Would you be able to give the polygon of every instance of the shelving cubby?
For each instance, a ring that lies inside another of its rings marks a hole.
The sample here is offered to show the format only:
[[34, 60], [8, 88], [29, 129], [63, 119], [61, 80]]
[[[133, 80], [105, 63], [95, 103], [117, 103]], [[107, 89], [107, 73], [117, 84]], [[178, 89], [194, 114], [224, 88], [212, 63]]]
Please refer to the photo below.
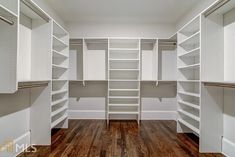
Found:
[[52, 72], [51, 103], [51, 128], [67, 128], [68, 126], [68, 112], [67, 114], [68, 106], [68, 96], [69, 98], [68, 91], [69, 69], [69, 36], [66, 30], [54, 21], [53, 21], [52, 42], [53, 40], [52, 47]]
[[18, 61], [17, 72], [18, 82], [33, 81], [43, 81], [51, 79], [51, 72], [50, 68], [51, 64], [51, 35], [50, 35], [52, 31], [51, 26], [52, 25], [50, 17], [34, 3], [23, 0], [20, 0], [19, 31], [19, 50]]
[[108, 48], [109, 51], [108, 56], [108, 89], [107, 112], [107, 121], [109, 124], [109, 120], [117, 118], [117, 115], [122, 115], [123, 118], [132, 118], [136, 119], [139, 124], [140, 118], [140, 39], [124, 39], [110, 38], [108, 42], [109, 43]]
[[187, 24], [183, 28], [178, 31], [177, 36], [178, 45], [177, 48], [177, 59], [178, 77], [177, 90], [178, 94], [177, 98], [178, 102], [178, 112], [179, 114], [177, 126], [177, 132], [189, 132], [194, 133], [200, 137], [200, 115], [201, 107], [200, 103], [201, 93], [201, 81], [200, 83], [201, 67], [200, 55], [201, 45], [201, 37], [200, 39], [201, 33], [200, 26], [201, 20], [200, 16], [197, 16]]
[[0, 15], [4, 20], [0, 20], [0, 28], [1, 26], [0, 33], [1, 34], [0, 41], [0, 52], [1, 50], [0, 57], [0, 71], [1, 75], [0, 80], [0, 93], [12, 93], [16, 92], [18, 88], [17, 75], [17, 58], [18, 52], [17, 48], [18, 28], [18, 20], [19, 20], [17, 7], [18, 9], [18, 1], [16, 0], [3, 0], [1, 1], [0, 2]]

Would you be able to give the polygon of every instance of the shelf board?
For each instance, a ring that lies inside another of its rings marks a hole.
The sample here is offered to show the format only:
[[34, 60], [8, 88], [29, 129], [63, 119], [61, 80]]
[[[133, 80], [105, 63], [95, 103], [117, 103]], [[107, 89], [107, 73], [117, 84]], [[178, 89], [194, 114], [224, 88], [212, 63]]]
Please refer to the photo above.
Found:
[[177, 111], [179, 112], [190, 118], [195, 120], [199, 122], [200, 122], [200, 120], [199, 116], [193, 115], [195, 114], [190, 113], [190, 111], [180, 110]]
[[138, 107], [140, 105], [138, 104], [108, 104], [109, 107]]
[[52, 67], [55, 68], [63, 70], [67, 70], [68, 68], [63, 66], [52, 64]]
[[190, 69], [195, 69], [200, 67], [200, 63], [196, 64], [194, 64], [180, 67], [178, 67], [179, 70]]
[[53, 35], [53, 46], [57, 47], [61, 47], [66, 48], [69, 46], [60, 39]]
[[235, 82], [229, 81], [222, 81], [218, 82], [217, 80], [217, 82], [211, 81], [201, 81], [203, 82], [205, 86], [212, 86], [216, 87], [229, 88], [235, 88]]
[[199, 135], [200, 133], [199, 129], [194, 126], [191, 124], [182, 119], [178, 119], [179, 122], [189, 128], [193, 131]]
[[137, 80], [123, 79], [111, 79], [108, 81], [115, 82], [139, 82], [141, 80]]
[[109, 91], [139, 91], [139, 89], [109, 89]]
[[60, 82], [65, 81], [69, 81], [65, 79], [52, 79], [52, 81], [57, 82], [62, 81]]
[[140, 114], [136, 111], [131, 112], [129, 111], [109, 111], [108, 114], [111, 115], [117, 114], [120, 115], [124, 115], [135, 114], [133, 115]]
[[60, 99], [52, 102], [51, 105], [52, 106], [54, 106], [58, 104], [63, 102], [68, 101], [68, 98], [62, 98], [64, 99]]
[[52, 121], [51, 128], [53, 128], [60, 123], [66, 119], [67, 119], [67, 115], [63, 115], [63, 116], [53, 122]]
[[200, 55], [200, 48], [199, 47], [194, 49], [190, 51], [189, 51], [186, 53], [182, 54], [178, 56], [179, 58], [188, 57], [195, 57]]
[[67, 105], [64, 106], [56, 110], [51, 113], [51, 117], [53, 117], [58, 114], [68, 109]]
[[180, 91], [177, 93], [181, 94], [191, 96], [200, 98], [200, 94], [188, 92]]
[[178, 80], [178, 82], [184, 82], [195, 83], [199, 83], [201, 81], [199, 80]]
[[137, 48], [109, 48], [110, 51], [139, 51], [139, 49]]
[[140, 60], [138, 59], [124, 59], [118, 58], [120, 59], [116, 58], [110, 58], [109, 61], [121, 61], [119, 62], [123, 61], [121, 62], [128, 61], [134, 61], [135, 62]]
[[139, 97], [137, 96], [110, 96], [107, 98], [112, 99], [139, 99]]
[[141, 69], [109, 69], [109, 71], [139, 71]]
[[53, 22], [53, 35], [58, 37], [59, 38], [67, 36], [68, 34], [66, 30], [64, 28], [54, 21]]
[[188, 102], [181, 100], [179, 100], [178, 103], [191, 107], [195, 109], [196, 109], [200, 110], [200, 106], [195, 103]]
[[179, 43], [179, 44], [181, 47], [188, 42], [190, 42], [191, 43], [197, 41], [195, 42], [199, 42], [199, 39], [198, 41], [196, 40], [198, 35], [199, 38], [200, 32], [201, 31], [197, 31], [197, 32], [188, 37]]
[[55, 95], [65, 93], [69, 91], [66, 89], [61, 89], [63, 90], [52, 91], [51, 95]]
[[53, 57], [57, 57], [55, 58], [59, 57], [57, 58], [63, 57], [64, 58], [68, 58], [68, 56], [62, 53], [55, 50], [53, 50]]
[[1, 15], [3, 15], [7, 17], [12, 17], [13, 15], [16, 19], [18, 16], [18, 15], [12, 11], [0, 4], [0, 9]]

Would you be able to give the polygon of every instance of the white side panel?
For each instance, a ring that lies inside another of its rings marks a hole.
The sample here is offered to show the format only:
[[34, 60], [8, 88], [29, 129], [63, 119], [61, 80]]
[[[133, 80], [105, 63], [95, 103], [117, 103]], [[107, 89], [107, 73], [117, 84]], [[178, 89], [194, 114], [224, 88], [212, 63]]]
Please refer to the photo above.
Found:
[[235, 74], [234, 70], [235, 68], [235, 64], [234, 60], [235, 56], [234, 49], [235, 51], [235, 43], [234, 45], [235, 37], [234, 35], [235, 31], [235, 22], [232, 23], [224, 27], [224, 60], [225, 58], [224, 65], [224, 71], [225, 81], [235, 81]]
[[86, 53], [84, 63], [86, 65], [85, 68], [85, 74], [86, 74], [84, 79], [87, 80], [105, 80], [106, 72], [106, 67], [105, 50], [89, 50], [84, 53]]
[[13, 18], [11, 19], [16, 23], [12, 26], [0, 20], [0, 35], [1, 33], [0, 40], [0, 75], [1, 73], [0, 82], [0, 93], [12, 93], [16, 91], [17, 85], [17, 64], [16, 66], [17, 60], [17, 20]]
[[[51, 101], [50, 92], [51, 87], [49, 86], [45, 87], [35, 88], [31, 89], [31, 97], [30, 118], [31, 138], [31, 144], [36, 145], [50, 145], [51, 143], [51, 120], [50, 122], [51, 116], [51, 109], [50, 105]], [[43, 112], [43, 117], [42, 115]]]
[[[235, 136], [234, 132], [235, 128], [235, 89], [225, 88], [227, 89], [224, 89], [224, 122], [223, 129], [224, 127], [223, 133], [224, 131], [223, 137], [229, 141], [231, 141], [228, 143], [235, 143]], [[233, 155], [231, 155], [231, 151], [230, 153], [228, 153], [226, 147], [229, 145], [223, 146], [224, 149], [223, 152], [228, 155], [233, 156], [235, 155], [235, 151], [233, 149]], [[235, 147], [233, 144], [233, 148]], [[226, 141], [225, 142], [226, 144]]]
[[201, 110], [201, 114], [200, 119], [201, 117], [200, 132], [200, 146], [199, 151], [204, 153], [208, 152], [212, 152], [216, 153], [216, 152], [220, 153], [222, 148], [223, 124], [223, 88], [217, 87], [206, 87], [202, 85]]
[[70, 50], [69, 55], [69, 80], [77, 80], [77, 51], [75, 50]]
[[176, 50], [170, 50], [164, 51], [163, 49], [162, 54], [162, 68], [161, 66], [162, 70], [161, 69], [162, 73], [161, 75], [162, 79], [163, 80], [176, 80], [177, 76], [177, 55]]
[[31, 29], [28, 28], [20, 24], [19, 29], [19, 48], [18, 67], [17, 65], [18, 71], [18, 80], [30, 80], [31, 78]]
[[142, 50], [142, 64], [141, 62], [142, 66], [142, 68], [141, 75], [142, 73], [141, 80], [153, 80], [157, 78], [153, 78], [153, 61], [152, 63], [153, 59], [152, 60], [153, 56], [154, 58], [153, 51]]

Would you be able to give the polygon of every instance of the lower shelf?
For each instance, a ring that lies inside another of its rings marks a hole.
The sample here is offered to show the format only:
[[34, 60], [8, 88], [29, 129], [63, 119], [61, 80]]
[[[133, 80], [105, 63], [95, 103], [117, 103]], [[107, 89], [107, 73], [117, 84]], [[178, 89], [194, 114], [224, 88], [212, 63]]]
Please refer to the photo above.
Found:
[[179, 122], [193, 131], [199, 135], [200, 135], [200, 133], [199, 129], [195, 127], [189, 123], [182, 119], [178, 119]]
[[111, 115], [117, 114], [120, 115], [131, 115], [132, 114], [137, 115], [140, 113], [138, 112], [123, 111], [109, 111], [108, 114]]
[[51, 128], [53, 128], [60, 123], [66, 119], [67, 119], [67, 115], [63, 115], [63, 116], [53, 122], [52, 121]]

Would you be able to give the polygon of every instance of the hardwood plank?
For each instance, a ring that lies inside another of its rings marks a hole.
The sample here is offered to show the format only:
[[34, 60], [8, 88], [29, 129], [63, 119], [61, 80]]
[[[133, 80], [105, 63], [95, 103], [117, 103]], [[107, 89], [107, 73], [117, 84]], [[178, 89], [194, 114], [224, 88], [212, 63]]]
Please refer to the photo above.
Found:
[[19, 155], [18, 157], [223, 157], [223, 154], [200, 154], [198, 151], [199, 148], [198, 143], [198, 138], [192, 134], [176, 134], [176, 121], [142, 121], [139, 127], [136, 121], [111, 121], [109, 126], [106, 126], [106, 121], [102, 120], [69, 120], [69, 129], [52, 130], [52, 145], [43, 147], [38, 145], [38, 151], [35, 153], [30, 153], [26, 152]]

